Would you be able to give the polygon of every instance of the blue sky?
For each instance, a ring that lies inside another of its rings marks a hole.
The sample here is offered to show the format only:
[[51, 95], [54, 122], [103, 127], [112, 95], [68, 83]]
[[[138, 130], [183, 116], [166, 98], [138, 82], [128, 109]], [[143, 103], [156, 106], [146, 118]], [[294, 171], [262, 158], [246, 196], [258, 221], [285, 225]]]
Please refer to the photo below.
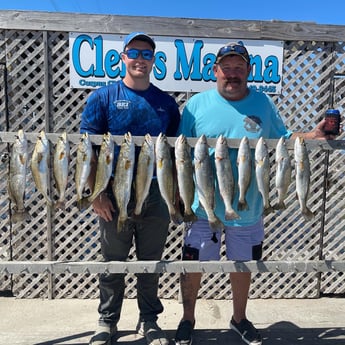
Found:
[[326, 1], [316, 0], [292, 0], [288, 1], [266, 0], [262, 1], [254, 0], [239, 0], [235, 1], [217, 0], [173, 0], [169, 1], [147, 0], [138, 1], [124, 0], [0, 0], [0, 10], [36, 10], [47, 11], [108, 14], [148, 16], [176, 17], [181, 18], [225, 19], [232, 20], [274, 20], [314, 22], [318, 24], [326, 24], [345, 25], [345, 18], [344, 13], [345, 7], [344, 0], [330, 0]]

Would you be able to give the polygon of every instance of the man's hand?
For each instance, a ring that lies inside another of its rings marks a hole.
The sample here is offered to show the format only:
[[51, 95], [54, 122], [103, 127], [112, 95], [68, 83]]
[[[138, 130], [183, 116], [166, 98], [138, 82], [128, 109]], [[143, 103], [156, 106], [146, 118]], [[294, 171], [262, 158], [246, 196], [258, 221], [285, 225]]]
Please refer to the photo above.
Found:
[[330, 134], [326, 134], [325, 131], [325, 125], [326, 123], [325, 119], [322, 119], [318, 124], [313, 132], [314, 132], [314, 138], [312, 139], [320, 140], [324, 139], [329, 140], [335, 140], [338, 135]]
[[108, 197], [106, 193], [101, 193], [93, 202], [92, 204], [94, 212], [99, 216], [103, 218], [107, 222], [112, 220], [113, 218], [111, 213], [115, 211], [113, 205], [111, 201]]
[[[293, 133], [290, 139], [296, 139], [297, 137], [301, 137], [305, 139], [324, 140], [335, 140], [338, 135], [328, 134], [326, 134], [324, 130], [325, 124], [326, 123], [325, 119], [322, 119], [317, 125], [313, 131], [307, 132], [297, 132]], [[340, 128], [340, 133], [341, 135], [342, 131]]]

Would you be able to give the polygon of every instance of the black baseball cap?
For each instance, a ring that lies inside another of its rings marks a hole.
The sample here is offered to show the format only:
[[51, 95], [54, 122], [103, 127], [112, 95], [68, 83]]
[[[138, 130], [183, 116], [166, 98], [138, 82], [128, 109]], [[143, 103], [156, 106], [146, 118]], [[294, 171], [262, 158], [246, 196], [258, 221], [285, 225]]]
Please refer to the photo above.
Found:
[[231, 42], [220, 48], [217, 54], [216, 59], [216, 63], [219, 63], [224, 57], [232, 55], [236, 55], [241, 56], [249, 65], [250, 61], [250, 58], [248, 52], [246, 48], [243, 44], [242, 42]]

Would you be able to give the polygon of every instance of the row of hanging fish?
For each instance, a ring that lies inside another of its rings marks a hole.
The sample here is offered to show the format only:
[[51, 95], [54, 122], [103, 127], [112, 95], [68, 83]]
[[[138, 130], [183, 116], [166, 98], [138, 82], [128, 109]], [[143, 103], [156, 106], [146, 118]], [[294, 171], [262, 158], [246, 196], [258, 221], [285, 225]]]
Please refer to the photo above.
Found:
[[55, 203], [56, 208], [63, 208], [65, 200], [65, 193], [67, 186], [67, 181], [69, 165], [69, 160], [70, 148], [66, 133], [63, 133], [56, 144], [54, 156], [54, 168], [53, 172], [57, 190], [60, 198], [54, 203], [49, 194], [48, 194], [49, 174], [50, 145], [44, 131], [41, 132], [37, 139], [30, 161], [28, 150], [28, 142], [23, 130], [19, 130], [11, 149], [10, 158], [9, 176], [7, 183], [8, 191], [10, 199], [13, 205], [13, 222], [29, 220], [30, 216], [25, 206], [25, 195], [27, 168], [30, 166], [32, 174], [36, 187], [43, 196], [47, 204], [52, 207]]
[[[119, 212], [118, 229], [123, 229], [128, 217], [127, 206], [131, 197], [132, 183], [135, 183], [135, 196], [136, 206], [132, 216], [140, 217], [142, 206], [148, 194], [155, 168], [161, 196], [167, 204], [171, 220], [175, 223], [192, 222], [198, 219], [191, 208], [196, 190], [200, 201], [207, 214], [211, 230], [216, 231], [224, 228], [222, 221], [214, 214], [215, 179], [217, 179], [220, 193], [225, 205], [225, 220], [238, 219], [239, 215], [233, 208], [235, 182], [233, 176], [227, 141], [222, 135], [217, 139], [215, 150], [215, 177], [209, 154], [209, 147], [205, 134], [198, 138], [194, 150], [194, 159], [191, 154], [191, 148], [184, 135], [177, 136], [174, 149], [175, 157], [174, 162], [171, 154], [172, 148], [169, 144], [166, 136], [162, 133], [158, 136], [155, 145], [149, 133], [145, 136], [136, 162], [135, 161], [135, 144], [130, 133], [126, 133], [121, 144], [119, 155], [116, 164], [112, 188]], [[68, 181], [70, 157], [70, 146], [66, 132], [59, 137], [54, 149], [53, 172], [58, 199], [54, 202], [48, 193], [49, 176], [50, 144], [44, 131], [39, 134], [29, 163], [28, 145], [24, 132], [19, 130], [11, 149], [8, 188], [9, 195], [13, 205], [13, 222], [28, 220], [30, 217], [24, 205], [27, 167], [30, 166], [35, 185], [50, 207], [64, 208]], [[86, 190], [91, 169], [92, 145], [89, 135], [85, 133], [81, 137], [78, 144], [74, 179], [78, 206], [81, 210], [87, 208], [107, 187], [113, 172], [114, 149], [115, 143], [110, 133], [104, 134], [99, 153], [93, 192], [89, 195], [84, 195]], [[275, 209], [285, 209], [284, 201], [291, 181], [291, 162], [284, 138], [279, 139], [276, 149], [276, 185], [278, 196], [277, 206], [272, 207], [269, 200], [270, 170], [268, 149], [264, 139], [260, 137], [255, 148], [255, 171], [258, 188], [264, 201], [264, 213], [267, 214]], [[314, 216], [307, 206], [310, 177], [310, 167], [308, 155], [304, 140], [300, 138], [295, 140], [296, 190], [302, 214], [308, 221]], [[244, 136], [239, 146], [237, 159], [239, 199], [238, 210], [242, 211], [248, 209], [246, 194], [252, 178], [252, 165], [251, 150], [248, 138]], [[176, 199], [177, 193], [182, 202], [184, 211], [182, 215]], [[134, 172], [135, 163], [137, 164], [135, 177]]]
[[[209, 153], [209, 147], [205, 134], [199, 137], [195, 145], [192, 159], [191, 148], [184, 135], [180, 135], [175, 142], [175, 161], [177, 181], [179, 196], [183, 203], [184, 209], [183, 221], [192, 222], [197, 219], [191, 208], [194, 198], [195, 189], [201, 204], [205, 211], [212, 231], [224, 230], [224, 225], [214, 212], [215, 206], [215, 179], [217, 179], [220, 194], [225, 205], [225, 220], [239, 219], [240, 217], [237, 211], [244, 211], [249, 208], [246, 197], [252, 178], [256, 178], [258, 189], [262, 196], [265, 215], [276, 210], [286, 209], [285, 200], [291, 182], [292, 170], [291, 161], [284, 137], [278, 141], [276, 149], [276, 157], [277, 169], [275, 179], [275, 184], [278, 196], [278, 202], [272, 207], [269, 197], [271, 168], [268, 148], [264, 139], [260, 138], [257, 142], [255, 149], [255, 161], [252, 162], [252, 151], [247, 137], [243, 138], [240, 143], [237, 156], [238, 182], [239, 196], [237, 210], [233, 209], [233, 204], [235, 192], [235, 184], [227, 139], [220, 135], [216, 141], [214, 157], [215, 161], [215, 171], [214, 171]], [[300, 207], [301, 213], [306, 220], [311, 220], [314, 216], [313, 212], [307, 207], [307, 202], [310, 183], [310, 165], [307, 148], [303, 138], [299, 137], [295, 140], [294, 153], [296, 176], [296, 192]], [[173, 181], [170, 167], [172, 163], [168, 154], [170, 146], [162, 133], [158, 138], [156, 144], [157, 176], [161, 191], [163, 183], [169, 186], [169, 195], [161, 193], [168, 205], [171, 219], [178, 223], [181, 219], [181, 215], [174, 205], [174, 196], [173, 182], [164, 181], [166, 179]], [[255, 176], [252, 176], [253, 163], [255, 167]], [[161, 153], [165, 151], [165, 156]]]
[[[70, 144], [65, 132], [60, 135], [54, 148], [53, 165], [53, 174], [58, 197], [54, 202], [49, 194], [50, 162], [50, 143], [44, 131], [40, 131], [30, 160], [28, 150], [28, 142], [23, 130], [19, 130], [17, 134], [11, 149], [9, 175], [7, 184], [8, 193], [13, 206], [13, 222], [29, 220], [30, 216], [25, 206], [25, 193], [27, 169], [30, 167], [33, 179], [37, 189], [42, 195], [48, 206], [63, 209], [65, 208], [66, 192], [70, 166]], [[87, 196], [84, 195], [91, 169], [92, 145], [90, 138], [87, 134], [83, 134], [77, 149], [76, 169], [74, 177], [78, 207], [81, 209], [89, 206], [98, 195], [106, 188], [112, 172], [112, 164], [114, 152], [114, 141], [109, 133], [104, 135], [98, 159], [97, 171], [93, 193]]]
[[[281, 210], [287, 209], [284, 201], [287, 195], [288, 189], [291, 182], [292, 168], [289, 153], [283, 136], [278, 142], [276, 148], [276, 154], [275, 158], [277, 163], [275, 179], [275, 184], [278, 196], [278, 201], [276, 205], [272, 207], [269, 200], [270, 172], [269, 155], [267, 145], [262, 137], [258, 141], [255, 150], [255, 169], [258, 188], [262, 196], [264, 204], [264, 214], [268, 214], [274, 210], [272, 209]], [[294, 143], [295, 176], [296, 182], [296, 192], [302, 216], [308, 221], [314, 218], [314, 213], [308, 208], [307, 203], [310, 185], [310, 163], [307, 149], [305, 141], [302, 137], [297, 137]]]
[[[193, 221], [195, 218], [190, 207], [193, 201], [194, 188], [196, 188], [200, 202], [206, 213], [212, 231], [222, 230], [224, 226], [220, 219], [215, 215], [214, 210], [215, 179], [217, 179], [220, 194], [223, 200], [225, 208], [225, 220], [240, 219], [239, 214], [235, 211], [245, 211], [249, 208], [246, 197], [252, 178], [256, 179], [259, 192], [262, 196], [264, 207], [264, 214], [266, 215], [275, 210], [282, 210], [286, 208], [284, 201], [286, 197], [291, 180], [292, 170], [291, 161], [284, 137], [278, 141], [276, 149], [276, 169], [275, 184], [278, 196], [276, 205], [272, 206], [269, 198], [271, 169], [268, 147], [264, 139], [260, 138], [257, 142], [255, 149], [255, 161], [252, 162], [251, 148], [247, 137], [242, 138], [238, 150], [237, 159], [238, 179], [237, 183], [239, 193], [237, 210], [233, 208], [235, 185], [228, 144], [225, 137], [219, 136], [216, 141], [214, 157], [215, 161], [215, 176], [212, 168], [206, 135], [199, 137], [195, 145], [193, 163], [190, 152], [190, 148], [185, 137], [182, 135], [176, 139], [175, 150], [177, 177], [180, 196], [185, 206], [185, 221]], [[303, 138], [299, 137], [295, 140], [294, 153], [296, 176], [296, 192], [300, 207], [301, 213], [306, 220], [311, 220], [314, 216], [313, 212], [307, 207], [307, 202], [310, 183], [310, 165], [307, 148]], [[251, 175], [253, 163], [255, 167], [255, 177]], [[190, 178], [194, 172], [194, 179]]]

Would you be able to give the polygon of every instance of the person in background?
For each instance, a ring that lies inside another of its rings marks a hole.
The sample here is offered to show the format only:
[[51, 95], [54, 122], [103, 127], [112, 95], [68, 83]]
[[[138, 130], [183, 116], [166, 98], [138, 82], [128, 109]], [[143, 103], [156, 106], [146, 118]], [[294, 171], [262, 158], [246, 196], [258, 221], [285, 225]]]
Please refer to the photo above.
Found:
[[[217, 53], [213, 71], [217, 81], [217, 88], [194, 95], [188, 102], [183, 110], [178, 134], [182, 133], [187, 137], [199, 137], [204, 134], [208, 137], [215, 138], [221, 135], [225, 137], [241, 139], [246, 135], [249, 139], [268, 138], [277, 139], [283, 136], [287, 138], [294, 139], [298, 136], [308, 139], [334, 139], [334, 136], [329, 136], [324, 133], [325, 120], [321, 121], [312, 132], [304, 133], [293, 133], [287, 130], [271, 98], [248, 87], [247, 80], [251, 70], [250, 57], [246, 48], [241, 42], [234, 42], [221, 47]], [[263, 202], [255, 182], [253, 178], [246, 198], [249, 205], [249, 210], [239, 211], [240, 219], [228, 221], [224, 218], [225, 213], [224, 204], [218, 191], [216, 195], [216, 204], [215, 213], [223, 222], [225, 226], [226, 255], [228, 260], [259, 260], [262, 256], [262, 245], [264, 237], [263, 215]], [[197, 221], [189, 225], [185, 235], [182, 256], [184, 260], [220, 260], [221, 233], [217, 233], [217, 242], [212, 238], [205, 211], [199, 203], [197, 194], [195, 194], [193, 209], [198, 217]], [[257, 345], [262, 344], [262, 338], [259, 332], [247, 318], [246, 314], [247, 302], [251, 281], [251, 272], [231, 272], [230, 276], [233, 304], [233, 313], [229, 327], [239, 334], [244, 342], [251, 345]], [[175, 343], [179, 345], [187, 345], [192, 343], [192, 336], [195, 323], [195, 307], [201, 280], [201, 273], [186, 273], [180, 275], [180, 283], [183, 306], [183, 314], [175, 335]], [[236, 166], [237, 150], [230, 150], [232, 165]], [[235, 195], [235, 204], [233, 208], [237, 209], [237, 200]], [[210, 159], [214, 159], [214, 149]]]
[[[128, 132], [135, 136], [144, 136], [148, 133], [152, 136], [158, 136], [160, 132], [164, 133], [168, 136], [175, 136], [180, 120], [180, 114], [178, 106], [173, 97], [153, 85], [150, 81], [150, 74], [154, 65], [155, 42], [151, 37], [142, 32], [134, 32], [125, 37], [121, 57], [126, 69], [125, 77], [109, 86], [103, 87], [93, 92], [88, 99], [81, 118], [80, 133], [101, 134], [109, 132], [113, 135], [123, 135]], [[160, 194], [157, 180], [154, 175], [151, 185], [149, 194], [143, 206], [141, 222], [129, 221], [126, 231], [117, 232], [117, 224], [118, 212], [111, 186], [92, 202], [93, 211], [99, 216], [100, 239], [102, 255], [105, 261], [127, 261], [134, 238], [137, 260], [160, 260], [166, 243], [170, 218], [167, 207]], [[98, 326], [90, 341], [92, 345], [108, 344], [117, 331], [117, 324], [119, 320], [124, 297], [125, 285], [125, 274], [118, 274], [102, 273], [99, 278], [100, 301], [98, 309], [99, 315]], [[139, 319], [137, 329], [138, 333], [145, 336], [148, 345], [169, 345], [165, 334], [157, 324], [158, 314], [162, 313], [163, 307], [158, 295], [159, 274], [137, 273], [137, 299], [139, 311]], [[97, 151], [94, 151], [88, 183], [91, 191], [94, 185], [97, 163]], [[130, 215], [136, 205], [133, 196], [127, 207]]]

